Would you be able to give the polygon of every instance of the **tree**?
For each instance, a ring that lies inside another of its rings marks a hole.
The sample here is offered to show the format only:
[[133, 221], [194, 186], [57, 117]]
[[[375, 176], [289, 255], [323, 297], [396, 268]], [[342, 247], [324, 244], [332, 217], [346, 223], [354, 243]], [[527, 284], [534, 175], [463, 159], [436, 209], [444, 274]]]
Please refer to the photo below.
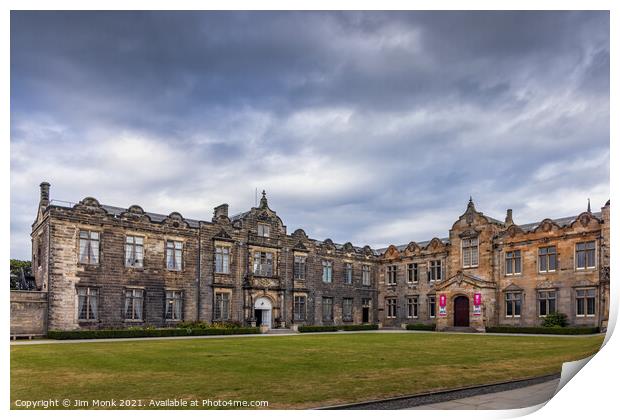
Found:
[[22, 284], [25, 277], [31, 277], [31, 261], [26, 261], [14, 259], [10, 259], [10, 289], [23, 289], [24, 284]]

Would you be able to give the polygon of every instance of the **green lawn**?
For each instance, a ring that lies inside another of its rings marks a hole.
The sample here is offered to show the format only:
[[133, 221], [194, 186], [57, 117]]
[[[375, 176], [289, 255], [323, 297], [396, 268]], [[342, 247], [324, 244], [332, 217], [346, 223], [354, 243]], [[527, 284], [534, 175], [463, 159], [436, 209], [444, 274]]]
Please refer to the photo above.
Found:
[[356, 333], [294, 336], [81, 343], [44, 345], [11, 346], [11, 404], [14, 409], [16, 400], [59, 399], [107, 400], [139, 399], [147, 403], [152, 399], [212, 399], [268, 400], [270, 408], [303, 408], [344, 403], [543, 375], [559, 372], [563, 362], [584, 358], [598, 351], [604, 336], [574, 337], [551, 337], [491, 336], [471, 334], [401, 333], [397, 334]]

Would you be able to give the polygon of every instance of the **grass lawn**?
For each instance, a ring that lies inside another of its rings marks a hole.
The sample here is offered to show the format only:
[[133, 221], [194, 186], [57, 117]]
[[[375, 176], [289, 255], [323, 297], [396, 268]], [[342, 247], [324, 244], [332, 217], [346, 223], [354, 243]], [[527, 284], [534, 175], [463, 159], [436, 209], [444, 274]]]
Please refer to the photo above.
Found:
[[357, 333], [264, 337], [110, 342], [16, 346], [11, 346], [11, 404], [14, 409], [16, 400], [63, 399], [103, 400], [139, 399], [146, 403], [152, 399], [211, 399], [268, 400], [270, 408], [305, 408], [361, 401], [456, 387], [537, 376], [559, 372], [563, 362], [581, 359], [597, 352], [603, 342], [603, 336], [574, 337], [551, 337], [491, 336], [471, 334], [399, 333], [390, 334]]

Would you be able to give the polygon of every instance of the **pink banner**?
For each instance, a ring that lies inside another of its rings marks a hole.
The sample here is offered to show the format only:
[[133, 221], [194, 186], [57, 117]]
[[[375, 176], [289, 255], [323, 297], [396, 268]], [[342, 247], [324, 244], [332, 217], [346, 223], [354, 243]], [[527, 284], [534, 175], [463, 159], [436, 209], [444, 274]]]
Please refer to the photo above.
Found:
[[447, 299], [446, 300], [446, 295], [442, 294], [439, 297], [439, 306], [441, 307], [445, 307]]
[[475, 293], [474, 296], [474, 305], [478, 306], [482, 304], [481, 303], [482, 297], [480, 293]]

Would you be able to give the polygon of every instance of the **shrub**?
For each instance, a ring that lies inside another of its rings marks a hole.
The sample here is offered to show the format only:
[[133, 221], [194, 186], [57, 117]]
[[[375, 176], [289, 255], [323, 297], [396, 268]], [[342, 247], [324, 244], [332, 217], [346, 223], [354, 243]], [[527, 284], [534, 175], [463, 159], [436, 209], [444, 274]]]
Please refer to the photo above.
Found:
[[362, 324], [360, 325], [327, 325], [325, 326], [317, 325], [299, 326], [297, 330], [301, 333], [314, 332], [325, 332], [348, 331], [376, 330], [378, 329], [378, 324]]
[[344, 331], [352, 331], [373, 330], [378, 330], [378, 324], [363, 324], [359, 325], [344, 325], [340, 327], [338, 327]]
[[434, 324], [424, 324], [418, 323], [416, 324], [407, 324], [406, 329], [409, 330], [416, 330], [431, 331], [435, 331], [436, 329], [436, 325]]
[[538, 334], [565, 335], [572, 335], [595, 334], [600, 332], [600, 327], [526, 327], [500, 326], [498, 327], [487, 327], [485, 332], [493, 333]]
[[542, 323], [543, 327], [564, 327], [568, 325], [567, 317], [564, 313], [554, 312], [547, 315], [544, 319]]
[[126, 338], [153, 337], [190, 336], [223, 335], [250, 334], [260, 334], [259, 328], [253, 327], [225, 328], [191, 328], [138, 328], [116, 329], [88, 330], [64, 331], [49, 331], [46, 337], [59, 340], [78, 339]]

